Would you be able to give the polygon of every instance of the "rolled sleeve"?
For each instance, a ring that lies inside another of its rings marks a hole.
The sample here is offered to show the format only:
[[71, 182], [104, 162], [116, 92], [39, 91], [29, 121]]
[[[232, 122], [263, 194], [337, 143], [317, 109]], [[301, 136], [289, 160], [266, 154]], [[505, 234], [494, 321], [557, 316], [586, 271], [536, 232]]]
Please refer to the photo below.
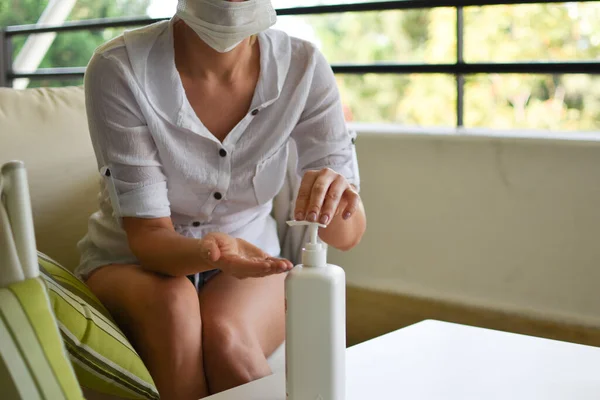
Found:
[[169, 203], [164, 194], [168, 192], [166, 182], [161, 182], [129, 191], [119, 196], [120, 216], [128, 216], [142, 218], [151, 218], [166, 217], [170, 215], [170, 210]]
[[348, 181], [358, 189], [360, 188], [360, 180], [355, 145], [354, 146], [356, 135], [348, 130], [344, 117], [341, 100], [334, 75], [324, 56], [315, 48], [311, 48], [314, 71], [305, 106], [299, 121], [292, 132], [292, 138], [296, 143], [298, 151], [298, 172], [301, 176], [308, 170], [314, 170], [329, 168], [344, 176]]
[[128, 75], [118, 61], [107, 56], [95, 54], [86, 70], [85, 81], [86, 107], [90, 133], [100, 172], [103, 178], [115, 216], [120, 217], [156, 218], [170, 216], [170, 207], [168, 196], [166, 179], [156, 145], [148, 128], [135, 95], [136, 87], [134, 78]]

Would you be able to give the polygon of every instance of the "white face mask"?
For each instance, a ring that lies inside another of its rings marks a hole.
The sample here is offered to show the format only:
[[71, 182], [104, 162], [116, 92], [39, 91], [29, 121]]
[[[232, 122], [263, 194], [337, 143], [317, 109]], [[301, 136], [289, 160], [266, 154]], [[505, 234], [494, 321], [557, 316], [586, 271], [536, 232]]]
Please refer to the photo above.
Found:
[[184, 21], [189, 27], [195, 31], [202, 40], [215, 50], [222, 53], [230, 51], [246, 38], [263, 31], [274, 25], [276, 21], [276, 13], [270, 0], [251, 0], [240, 2], [231, 2], [223, 0], [179, 0], [176, 15]]

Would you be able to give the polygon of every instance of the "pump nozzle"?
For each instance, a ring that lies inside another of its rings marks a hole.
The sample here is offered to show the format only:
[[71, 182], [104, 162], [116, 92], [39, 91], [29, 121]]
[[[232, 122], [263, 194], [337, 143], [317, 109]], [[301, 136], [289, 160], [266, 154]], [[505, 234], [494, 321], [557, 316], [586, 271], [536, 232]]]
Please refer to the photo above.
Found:
[[318, 244], [317, 240], [318, 236], [318, 228], [321, 227], [325, 229], [326, 225], [315, 222], [303, 221], [299, 221], [294, 220], [290, 221], [286, 221], [289, 226], [308, 226], [309, 233], [310, 237], [310, 244], [314, 244], [314, 245]]
[[287, 221], [287, 224], [292, 227], [295, 226], [308, 226], [310, 240], [303, 249], [302, 254], [302, 261], [303, 265], [312, 267], [325, 266], [326, 264], [326, 251], [324, 246], [318, 242], [318, 227], [326, 228], [326, 225], [315, 222], [291, 220], [293, 221]]

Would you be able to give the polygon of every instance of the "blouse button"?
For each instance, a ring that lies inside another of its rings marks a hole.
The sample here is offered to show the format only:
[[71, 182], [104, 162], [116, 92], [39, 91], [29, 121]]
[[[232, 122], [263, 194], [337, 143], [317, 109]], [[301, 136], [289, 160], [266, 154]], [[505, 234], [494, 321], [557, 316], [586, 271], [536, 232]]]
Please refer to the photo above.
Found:
[[226, 157], [227, 153], [228, 152], [224, 149], [222, 147], [219, 151], [219, 155], [222, 157]]
[[198, 227], [202, 224], [198, 221], [195, 221], [191, 224], [195, 227]]
[[251, 113], [251, 115], [256, 116], [259, 112], [259, 110], [258, 109], [254, 109]]
[[216, 192], [214, 193], [214, 197], [217, 201], [218, 200], [222, 199], [222, 194], [220, 192]]

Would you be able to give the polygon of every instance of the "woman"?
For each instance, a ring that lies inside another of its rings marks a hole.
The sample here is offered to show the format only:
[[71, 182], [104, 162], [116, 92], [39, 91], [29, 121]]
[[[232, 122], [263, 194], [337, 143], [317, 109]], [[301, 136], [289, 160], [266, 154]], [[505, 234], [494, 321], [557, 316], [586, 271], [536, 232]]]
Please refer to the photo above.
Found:
[[284, 301], [283, 280], [292, 263], [281, 258], [275, 223], [270, 215], [272, 200], [284, 183], [289, 139], [295, 140], [298, 150], [298, 171], [303, 176], [295, 207], [295, 219], [318, 220], [328, 226], [320, 231], [322, 241], [345, 251], [360, 242], [367, 222], [358, 193], [358, 175], [350, 137], [346, 129], [335, 79], [325, 59], [311, 44], [270, 29], [276, 17], [269, 0], [230, 1], [220, 0], [179, 1], [177, 15], [171, 20], [128, 32], [98, 48], [91, 60], [84, 80], [90, 132], [103, 180], [99, 211], [90, 218], [88, 234], [79, 244], [83, 258], [77, 272], [110, 311], [145, 361], [163, 399], [197, 399], [271, 374], [266, 359], [284, 341]]

